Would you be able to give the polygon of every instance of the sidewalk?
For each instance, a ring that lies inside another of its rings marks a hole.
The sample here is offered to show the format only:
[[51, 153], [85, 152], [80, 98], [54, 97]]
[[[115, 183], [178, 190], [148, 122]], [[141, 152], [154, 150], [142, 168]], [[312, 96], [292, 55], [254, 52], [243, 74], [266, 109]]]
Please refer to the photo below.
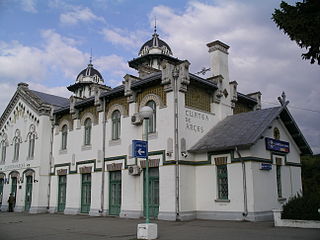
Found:
[[[113, 217], [92, 217], [85, 215], [36, 214], [16, 213], [0, 212], [0, 240], [51, 240], [55, 239], [64, 240], [98, 240], [102, 239], [125, 240], [132, 240], [136, 239], [136, 229], [138, 223], [143, 223], [144, 219], [124, 219]], [[274, 240], [297, 239], [320, 240], [320, 229], [314, 229], [278, 228], [273, 227], [273, 222], [255, 222], [216, 221], [194, 220], [196, 221], [182, 222], [152, 221], [158, 224], [159, 240], [188, 240], [213, 239], [217, 240], [221, 239], [236, 240], [244, 239], [249, 240], [253, 239], [264, 240], [270, 239]]]

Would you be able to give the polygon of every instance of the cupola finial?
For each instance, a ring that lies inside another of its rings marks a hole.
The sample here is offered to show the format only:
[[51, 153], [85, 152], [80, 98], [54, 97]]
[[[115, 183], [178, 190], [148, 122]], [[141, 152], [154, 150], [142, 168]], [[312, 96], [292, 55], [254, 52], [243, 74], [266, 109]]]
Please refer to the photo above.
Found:
[[154, 32], [156, 35], [157, 30], [156, 19], [156, 15], [154, 21], [155, 21], [154, 28]]
[[89, 64], [92, 65], [92, 47], [90, 50], [90, 57]]

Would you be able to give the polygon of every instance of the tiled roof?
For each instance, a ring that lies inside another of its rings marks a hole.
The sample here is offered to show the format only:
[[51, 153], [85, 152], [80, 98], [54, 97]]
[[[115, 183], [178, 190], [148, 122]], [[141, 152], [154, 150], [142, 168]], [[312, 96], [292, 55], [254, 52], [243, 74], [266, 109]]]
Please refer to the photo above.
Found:
[[45, 93], [32, 90], [30, 90], [31, 92], [41, 99], [44, 103], [55, 106], [61, 107], [65, 106], [69, 104], [69, 100], [66, 98], [61, 97], [53, 95], [47, 94]]

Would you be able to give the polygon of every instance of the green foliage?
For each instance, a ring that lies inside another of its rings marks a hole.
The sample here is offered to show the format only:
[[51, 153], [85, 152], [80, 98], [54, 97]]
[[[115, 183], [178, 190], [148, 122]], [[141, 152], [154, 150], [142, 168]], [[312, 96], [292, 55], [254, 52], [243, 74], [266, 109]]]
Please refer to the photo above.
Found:
[[312, 220], [320, 220], [320, 215], [317, 210], [320, 209], [320, 155], [316, 155], [314, 156], [306, 156], [302, 157], [302, 178], [303, 192], [303, 196], [299, 195], [291, 198], [283, 207], [282, 219], [289, 219]]
[[289, 36], [291, 40], [295, 41], [301, 48], [306, 48], [309, 52], [302, 54], [302, 58], [310, 61], [312, 65], [316, 60], [320, 65], [320, 36], [319, 32], [320, 26], [320, 0], [305, 0], [302, 2], [297, 2], [296, 6], [292, 6], [283, 1], [282, 1], [280, 5], [280, 9], [276, 9], [272, 15], [273, 20], [281, 30]]
[[304, 196], [306, 194], [317, 192], [320, 196], [320, 155], [316, 155], [312, 156], [308, 156], [302, 157], [302, 182]]
[[281, 218], [284, 219], [288, 219], [309, 220], [320, 220], [320, 215], [318, 211], [320, 207], [320, 196], [317, 192], [312, 194], [304, 195], [305, 196], [298, 195], [290, 199], [283, 207], [283, 212]]

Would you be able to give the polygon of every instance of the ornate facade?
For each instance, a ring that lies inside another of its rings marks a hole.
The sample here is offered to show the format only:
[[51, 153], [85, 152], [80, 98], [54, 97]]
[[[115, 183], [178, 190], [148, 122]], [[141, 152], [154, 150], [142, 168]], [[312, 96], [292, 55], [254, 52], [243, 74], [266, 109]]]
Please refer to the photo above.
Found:
[[[95, 216], [116, 215], [121, 217], [134, 218], [144, 217], [145, 177], [146, 159], [132, 157], [132, 140], [143, 139], [148, 134], [150, 209], [151, 217], [168, 220], [211, 219], [263, 220], [272, 218], [271, 210], [277, 207], [301, 190], [300, 154], [310, 154], [311, 150], [287, 109], [287, 102], [282, 98], [281, 106], [269, 109], [261, 109], [260, 92], [246, 95], [237, 92], [237, 82], [229, 82], [228, 65], [228, 46], [218, 40], [208, 44], [213, 76], [205, 79], [189, 72], [189, 61], [174, 58], [169, 46], [156, 33], [141, 47], [138, 57], [129, 62], [129, 66], [137, 70], [137, 76], [124, 75], [123, 85], [113, 88], [104, 85], [104, 78], [91, 64], [78, 75], [74, 84], [67, 88], [74, 94], [68, 99], [30, 90], [26, 83], [20, 83], [16, 92], [0, 119], [0, 192], [2, 200], [1, 210], [7, 210], [7, 197], [13, 192], [16, 199], [15, 211], [42, 212], [73, 214], [85, 213]], [[141, 108], [147, 105], [153, 109], [152, 118], [144, 121], [139, 113]]]

